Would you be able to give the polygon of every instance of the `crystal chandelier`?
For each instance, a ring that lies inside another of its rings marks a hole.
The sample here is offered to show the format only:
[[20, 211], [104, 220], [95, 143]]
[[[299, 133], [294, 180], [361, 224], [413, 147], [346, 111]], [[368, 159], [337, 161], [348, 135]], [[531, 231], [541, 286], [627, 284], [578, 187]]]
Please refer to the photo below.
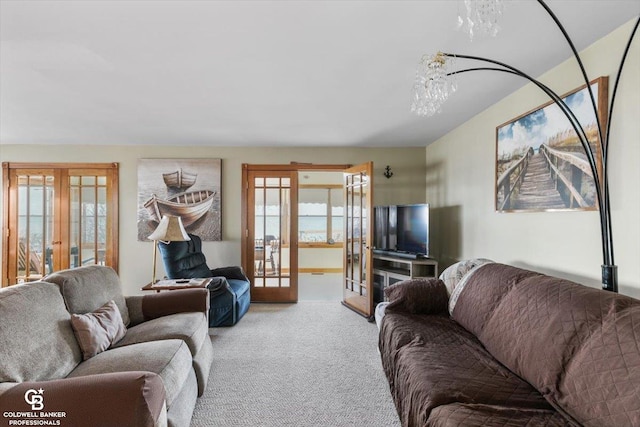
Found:
[[503, 12], [503, 0], [465, 0], [464, 2], [466, 9], [466, 20], [458, 13], [458, 28], [467, 32], [472, 42], [475, 34], [482, 35], [488, 35], [495, 37], [501, 28], [497, 23]]
[[441, 111], [441, 105], [448, 99], [449, 95], [455, 92], [457, 88], [456, 78], [451, 73], [454, 63], [454, 59], [446, 56], [441, 52], [431, 55], [424, 55], [418, 65], [416, 73], [411, 111], [420, 116], [431, 116]]

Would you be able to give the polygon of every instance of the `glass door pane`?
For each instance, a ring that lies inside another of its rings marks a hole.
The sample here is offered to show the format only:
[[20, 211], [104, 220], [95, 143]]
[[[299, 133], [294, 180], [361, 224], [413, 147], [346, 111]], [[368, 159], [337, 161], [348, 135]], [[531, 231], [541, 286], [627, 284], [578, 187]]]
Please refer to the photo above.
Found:
[[70, 230], [69, 267], [74, 268], [82, 265], [99, 264], [104, 265], [107, 242], [107, 181], [105, 176], [87, 175], [69, 175], [70, 204], [69, 208]]
[[265, 244], [264, 240], [265, 236], [265, 231], [267, 219], [266, 212], [264, 184], [264, 178], [255, 178], [255, 196], [255, 214], [254, 237], [255, 244], [254, 247], [254, 287], [265, 287], [264, 272], [264, 266], [266, 258], [265, 251]]
[[16, 276], [16, 283], [21, 283], [38, 280], [52, 271], [53, 249], [54, 176], [45, 174], [24, 175], [20, 174], [16, 176], [18, 184], [17, 193], [17, 235], [18, 249]]

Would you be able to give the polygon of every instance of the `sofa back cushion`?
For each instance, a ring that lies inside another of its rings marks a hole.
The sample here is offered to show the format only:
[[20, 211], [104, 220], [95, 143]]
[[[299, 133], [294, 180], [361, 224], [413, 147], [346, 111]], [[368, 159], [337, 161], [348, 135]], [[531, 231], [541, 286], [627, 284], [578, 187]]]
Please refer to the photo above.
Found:
[[57, 285], [43, 282], [33, 282], [27, 284], [8, 287], [0, 290], [0, 382], [17, 382], [51, 380], [66, 377], [82, 360], [82, 355], [71, 326], [70, 317]]
[[[476, 336], [493, 356], [508, 368], [534, 386], [551, 404], [568, 417], [582, 424], [605, 425], [626, 425], [613, 421], [628, 417], [627, 411], [634, 411], [640, 417], [640, 404], [628, 405], [627, 399], [640, 403], [640, 352], [637, 345], [640, 332], [640, 301], [621, 295], [583, 286], [569, 281], [499, 264], [489, 264], [478, 269], [460, 295], [453, 312], [453, 318]], [[618, 381], [623, 378], [626, 385], [618, 388]]]
[[69, 312], [75, 314], [85, 314], [95, 311], [110, 301], [114, 301], [118, 308], [125, 326], [129, 326], [130, 320], [125, 298], [122, 293], [120, 280], [117, 274], [112, 268], [98, 265], [91, 265], [57, 272], [45, 277], [46, 282], [56, 283], [59, 287]]
[[475, 335], [479, 337], [489, 321], [494, 311], [500, 304], [512, 286], [526, 278], [540, 275], [533, 272], [495, 263], [480, 266], [473, 270], [464, 281], [456, 290], [457, 300], [451, 311], [452, 318]]
[[166, 243], [158, 242], [157, 245], [162, 257], [167, 276], [172, 279], [211, 277], [212, 273], [206, 263], [206, 258], [202, 251], [202, 245], [200, 237], [189, 233], [190, 241], [173, 241]]

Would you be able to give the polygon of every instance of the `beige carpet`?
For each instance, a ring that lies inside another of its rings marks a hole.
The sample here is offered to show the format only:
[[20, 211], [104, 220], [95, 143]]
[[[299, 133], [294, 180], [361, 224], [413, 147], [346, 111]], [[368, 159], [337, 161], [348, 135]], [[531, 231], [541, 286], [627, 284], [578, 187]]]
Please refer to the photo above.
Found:
[[253, 304], [243, 319], [234, 327], [210, 329], [214, 350], [214, 359], [207, 391], [198, 401], [192, 420], [192, 427], [207, 426], [331, 426], [400, 426], [377, 350], [377, 327], [336, 302], [301, 302], [297, 304]]

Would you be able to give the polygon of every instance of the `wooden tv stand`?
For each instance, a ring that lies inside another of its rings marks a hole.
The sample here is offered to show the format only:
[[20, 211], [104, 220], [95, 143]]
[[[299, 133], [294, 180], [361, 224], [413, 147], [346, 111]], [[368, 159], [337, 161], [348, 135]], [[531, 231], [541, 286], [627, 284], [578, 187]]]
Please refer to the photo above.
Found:
[[438, 263], [435, 259], [425, 258], [410, 259], [391, 255], [385, 255], [373, 254], [373, 274], [374, 304], [384, 301], [384, 289], [388, 286], [403, 280], [415, 278], [433, 278], [438, 277]]

